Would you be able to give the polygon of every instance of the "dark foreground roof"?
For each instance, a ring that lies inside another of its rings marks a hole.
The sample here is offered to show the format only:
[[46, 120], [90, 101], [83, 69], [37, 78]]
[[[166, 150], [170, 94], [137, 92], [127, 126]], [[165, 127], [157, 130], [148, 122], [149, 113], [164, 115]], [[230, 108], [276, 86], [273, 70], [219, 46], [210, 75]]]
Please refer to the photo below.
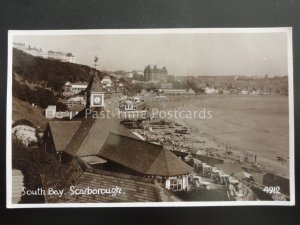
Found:
[[170, 151], [166, 149], [162, 146], [149, 143], [141, 140], [137, 140], [132, 138], [116, 134], [111, 132], [105, 142], [98, 154], [99, 156], [134, 170], [140, 173], [148, 175], [165, 176], [174, 176], [179, 175], [188, 174], [192, 172], [193, 168], [188, 165], [176, 156]]
[[[90, 203], [113, 202], [137, 202], [182, 201], [171, 192], [165, 189], [156, 181], [152, 179], [132, 176], [123, 174], [118, 174], [110, 172], [97, 170], [92, 169], [83, 164], [79, 158], [73, 157], [75, 158], [59, 171], [43, 174], [41, 176], [42, 185], [44, 189], [52, 188], [56, 189], [65, 190], [65, 195], [60, 198], [54, 195], [46, 195], [45, 199], [47, 203], [53, 203], [57, 202], [62, 203]], [[108, 188], [112, 188], [117, 186], [121, 188], [121, 193], [114, 196], [107, 194], [94, 194], [90, 195], [84, 194], [77, 195], [72, 193], [69, 186], [73, 186], [77, 189], [84, 189], [88, 187], [91, 189]]]
[[100, 111], [97, 111], [98, 118], [94, 118], [90, 116], [82, 118], [82, 122], [66, 148], [64, 151], [72, 155], [86, 156], [91, 155], [96, 155], [106, 140], [110, 132], [113, 132], [121, 135], [130, 137], [135, 139], [139, 139], [124, 126], [120, 124], [117, 118], [109, 117], [105, 116], [103, 119], [100, 115]]
[[51, 131], [53, 138], [54, 143], [56, 151], [63, 151], [69, 143], [74, 135], [76, 131], [79, 127], [81, 123], [81, 121], [49, 121], [49, 127]]

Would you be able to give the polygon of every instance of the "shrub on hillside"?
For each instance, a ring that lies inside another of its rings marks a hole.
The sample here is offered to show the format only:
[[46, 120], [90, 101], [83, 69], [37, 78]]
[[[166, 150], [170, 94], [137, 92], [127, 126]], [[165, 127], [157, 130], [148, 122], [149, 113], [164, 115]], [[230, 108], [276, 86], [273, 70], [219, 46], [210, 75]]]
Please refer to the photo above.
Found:
[[36, 135], [36, 131], [33, 127], [25, 125], [18, 125], [12, 128], [12, 134], [13, 140], [16, 140], [26, 146], [28, 146], [32, 144], [36, 144], [38, 143], [38, 139]]
[[[48, 87], [52, 87], [56, 91], [60, 91], [64, 85], [68, 81], [74, 82], [83, 81], [89, 81], [92, 76], [94, 72], [94, 69], [88, 66], [71, 63], [56, 61], [58, 60], [51, 60], [32, 56], [14, 48], [13, 53], [13, 71], [29, 82], [37, 83], [42, 81], [46, 82]], [[98, 71], [96, 72], [103, 77], [105, 73]]]
[[41, 88], [31, 89], [28, 86], [21, 84], [15, 80], [13, 80], [13, 96], [20, 99], [20, 100], [25, 101], [31, 104], [33, 103], [42, 108], [45, 108], [49, 106], [47, 105], [57, 105], [57, 106], [61, 112], [62, 111], [67, 108], [65, 107], [67, 106], [59, 102], [59, 96], [54, 95], [52, 91], [45, 89]]
[[30, 121], [26, 119], [20, 119], [22, 120], [18, 120], [13, 123], [12, 127], [14, 127], [18, 125], [24, 125], [32, 127], [34, 127], [33, 123]]

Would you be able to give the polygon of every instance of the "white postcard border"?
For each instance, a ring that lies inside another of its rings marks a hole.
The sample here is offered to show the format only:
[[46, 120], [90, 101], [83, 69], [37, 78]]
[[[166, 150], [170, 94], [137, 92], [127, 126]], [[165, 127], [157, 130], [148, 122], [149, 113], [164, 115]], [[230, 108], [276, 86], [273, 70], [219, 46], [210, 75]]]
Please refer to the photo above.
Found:
[[[293, 73], [293, 59], [292, 36], [292, 27], [270, 27], [268, 28], [202, 28], [150, 29], [101, 29], [97, 30], [93, 29], [87, 30], [83, 29], [77, 30], [8, 30], [8, 50], [7, 79], [6, 130], [6, 204], [7, 208], [49, 208], [82, 207], [176, 207], [215, 206], [295, 206], [295, 166], [294, 131], [294, 96]], [[287, 32], [288, 68], [288, 79], [289, 101], [289, 155], [290, 159], [289, 163], [290, 197], [290, 201], [211, 201], [207, 202], [203, 201], [183, 202], [158, 202], [142, 203], [138, 202], [130, 203], [59, 203], [25, 204], [13, 204], [12, 201], [12, 141], [11, 137], [12, 111], [12, 63], [13, 37], [16, 35], [21, 35], [25, 36], [34, 35], [38, 36], [41, 35], [73, 35], [120, 34], [164, 34], [211, 33], [277, 33], [280, 32]]]

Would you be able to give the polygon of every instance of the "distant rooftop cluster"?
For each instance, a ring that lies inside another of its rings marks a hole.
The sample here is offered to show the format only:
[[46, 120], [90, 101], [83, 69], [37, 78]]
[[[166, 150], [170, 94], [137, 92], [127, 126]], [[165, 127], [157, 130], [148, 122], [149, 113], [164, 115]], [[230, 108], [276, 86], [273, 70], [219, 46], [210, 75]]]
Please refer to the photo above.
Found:
[[72, 53], [65, 53], [65, 52], [49, 50], [50, 51], [44, 51], [40, 48], [33, 47], [24, 43], [13, 42], [13, 47], [26, 53], [36, 57], [39, 57], [47, 59], [56, 60], [63, 62], [67, 62], [74, 63], [76, 62], [75, 57]]

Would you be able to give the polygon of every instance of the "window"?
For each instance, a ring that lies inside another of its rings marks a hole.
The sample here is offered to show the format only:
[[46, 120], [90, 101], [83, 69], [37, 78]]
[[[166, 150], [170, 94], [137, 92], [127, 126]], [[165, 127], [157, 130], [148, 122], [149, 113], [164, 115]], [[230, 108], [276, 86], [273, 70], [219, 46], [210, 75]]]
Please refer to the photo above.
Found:
[[171, 179], [170, 182], [170, 186], [171, 190], [175, 191], [179, 191], [182, 190], [182, 179], [181, 179], [173, 178], [175, 179]]

